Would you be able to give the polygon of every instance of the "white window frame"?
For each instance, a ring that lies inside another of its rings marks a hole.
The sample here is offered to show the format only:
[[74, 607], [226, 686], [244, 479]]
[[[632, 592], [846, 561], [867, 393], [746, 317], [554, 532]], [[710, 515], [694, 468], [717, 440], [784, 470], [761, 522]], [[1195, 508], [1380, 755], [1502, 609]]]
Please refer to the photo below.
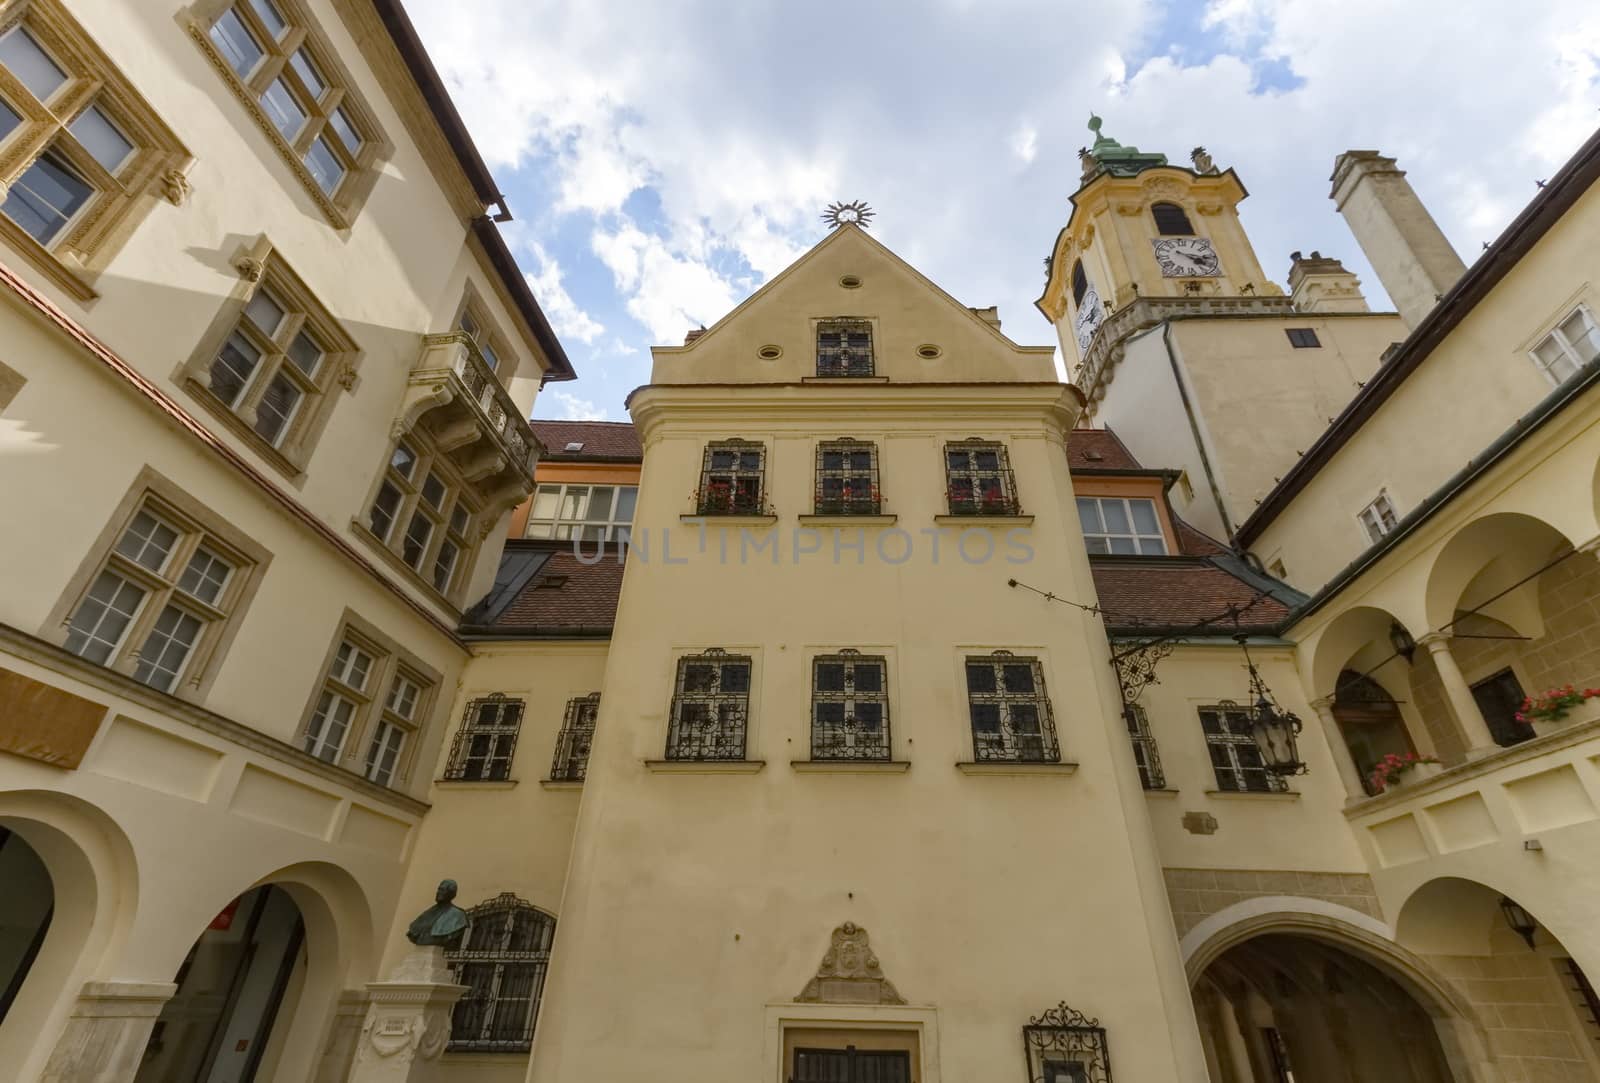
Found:
[[[1084, 528], [1084, 539], [1089, 552], [1096, 555], [1143, 556], [1169, 556], [1171, 550], [1162, 521], [1159, 507], [1154, 499], [1146, 497], [1131, 497], [1083, 495], [1076, 498], [1082, 527], [1081, 504], [1091, 500], [1098, 505], [1117, 503], [1122, 505], [1130, 528], [1130, 533], [1113, 532], [1108, 529], [1100, 532], [1091, 532]], [[1156, 534], [1139, 533], [1131, 507], [1135, 502], [1149, 505], [1156, 524]], [[1112, 539], [1127, 539], [1132, 541], [1136, 551], [1130, 554], [1119, 554], [1112, 551], [1111, 544]], [[1160, 552], [1145, 552], [1145, 543], [1153, 539], [1160, 545]], [[1101, 552], [1088, 545], [1091, 539], [1103, 540], [1106, 548]], [[1105, 522], [1104, 511], [1102, 507], [1097, 509], [1101, 522]]]
[[[1527, 352], [1534, 365], [1557, 387], [1572, 377], [1585, 364], [1594, 358], [1584, 359], [1571, 338], [1563, 331], [1563, 326], [1576, 317], [1586, 326], [1587, 334], [1600, 342], [1600, 323], [1586, 304], [1579, 303], [1555, 321], [1548, 331], [1536, 340]], [[1553, 370], [1555, 364], [1547, 365], [1538, 355], [1539, 347], [1552, 340], [1562, 352], [1558, 364], [1571, 365], [1572, 371], [1559, 376]]]
[[[1356, 515], [1368, 544], [1375, 544], [1391, 533], [1399, 523], [1400, 515], [1387, 488], [1379, 489], [1377, 496]], [[1385, 522], [1385, 510], [1389, 521]]]
[[[577, 530], [581, 539], [584, 528], [601, 527], [604, 541], [616, 541], [631, 528], [633, 517], [632, 512], [626, 520], [616, 516], [622, 490], [632, 490], [634, 497], [634, 512], [637, 504], [638, 486], [606, 483], [542, 483], [537, 486], [531, 499], [524, 536], [530, 538], [565, 540], [573, 540], [572, 530]], [[590, 518], [587, 513], [593, 498], [593, 491], [598, 488], [608, 488], [614, 490], [607, 518]], [[584, 518], [566, 519], [561, 516], [568, 494], [578, 490], [584, 491]], [[556, 518], [536, 518], [534, 514], [541, 494], [548, 495], [552, 490], [556, 496]], [[549, 533], [539, 534], [534, 532], [536, 526], [549, 526]], [[569, 530], [565, 537], [559, 532], [563, 529]]]

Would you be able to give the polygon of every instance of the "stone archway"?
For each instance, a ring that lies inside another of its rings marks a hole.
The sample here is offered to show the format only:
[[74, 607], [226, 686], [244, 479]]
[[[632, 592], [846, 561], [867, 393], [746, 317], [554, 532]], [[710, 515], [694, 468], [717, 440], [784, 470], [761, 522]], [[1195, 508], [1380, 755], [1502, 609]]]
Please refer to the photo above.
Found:
[[1283, 897], [1253, 899], [1213, 915], [1183, 938], [1186, 962], [1213, 1083], [1341, 1083], [1354, 1079], [1381, 1079], [1388, 1083], [1489, 1083], [1485, 1032], [1468, 1002], [1423, 961], [1395, 944], [1390, 928], [1370, 917], [1316, 900]]

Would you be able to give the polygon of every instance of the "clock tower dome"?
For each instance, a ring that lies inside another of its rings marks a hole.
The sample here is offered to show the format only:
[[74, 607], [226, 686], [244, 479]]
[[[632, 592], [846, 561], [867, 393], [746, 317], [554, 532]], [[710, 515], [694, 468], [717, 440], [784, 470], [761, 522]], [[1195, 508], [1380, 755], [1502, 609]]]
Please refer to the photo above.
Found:
[[1225, 310], [1222, 299], [1282, 297], [1282, 289], [1267, 279], [1238, 218], [1237, 205], [1248, 194], [1232, 169], [1219, 170], [1202, 146], [1192, 151], [1192, 167], [1172, 165], [1164, 155], [1122, 145], [1102, 132], [1102, 119], [1091, 115], [1088, 125], [1095, 140], [1079, 152], [1084, 167], [1080, 187], [1069, 199], [1073, 209], [1047, 260], [1047, 282], [1037, 305], [1057, 328], [1062, 350], [1077, 381], [1092, 352], [1102, 352], [1097, 339], [1125, 336], [1141, 328], [1116, 315], [1142, 299], [1217, 300], [1207, 311]]

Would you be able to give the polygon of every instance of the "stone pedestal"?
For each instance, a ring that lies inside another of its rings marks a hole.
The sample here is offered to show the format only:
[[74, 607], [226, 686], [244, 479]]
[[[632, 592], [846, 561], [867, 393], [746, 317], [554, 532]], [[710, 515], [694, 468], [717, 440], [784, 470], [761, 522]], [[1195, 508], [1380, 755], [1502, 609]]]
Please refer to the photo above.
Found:
[[440, 947], [415, 947], [385, 981], [367, 984], [368, 1006], [348, 1083], [444, 1083], [438, 1061], [449, 1039], [452, 1008], [468, 987], [455, 984]]
[[89, 982], [82, 989], [77, 1004], [40, 1077], [41, 1083], [132, 1083], [161, 1010], [177, 989], [173, 983], [111, 982]]

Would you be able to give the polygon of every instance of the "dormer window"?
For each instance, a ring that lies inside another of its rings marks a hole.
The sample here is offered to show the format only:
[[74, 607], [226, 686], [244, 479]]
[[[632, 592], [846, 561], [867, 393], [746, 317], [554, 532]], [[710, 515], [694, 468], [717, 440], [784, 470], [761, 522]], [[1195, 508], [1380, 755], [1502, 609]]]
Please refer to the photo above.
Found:
[[871, 322], [852, 318], [821, 321], [818, 326], [817, 377], [869, 377], [874, 375], [874, 364]]
[[1154, 501], [1150, 499], [1110, 497], [1078, 497], [1076, 502], [1087, 551], [1092, 554], [1163, 556], [1167, 553], [1166, 542]]
[[1158, 234], [1165, 236], [1186, 236], [1196, 234], [1186, 213], [1179, 205], [1167, 202], [1153, 204], [1151, 208]]

